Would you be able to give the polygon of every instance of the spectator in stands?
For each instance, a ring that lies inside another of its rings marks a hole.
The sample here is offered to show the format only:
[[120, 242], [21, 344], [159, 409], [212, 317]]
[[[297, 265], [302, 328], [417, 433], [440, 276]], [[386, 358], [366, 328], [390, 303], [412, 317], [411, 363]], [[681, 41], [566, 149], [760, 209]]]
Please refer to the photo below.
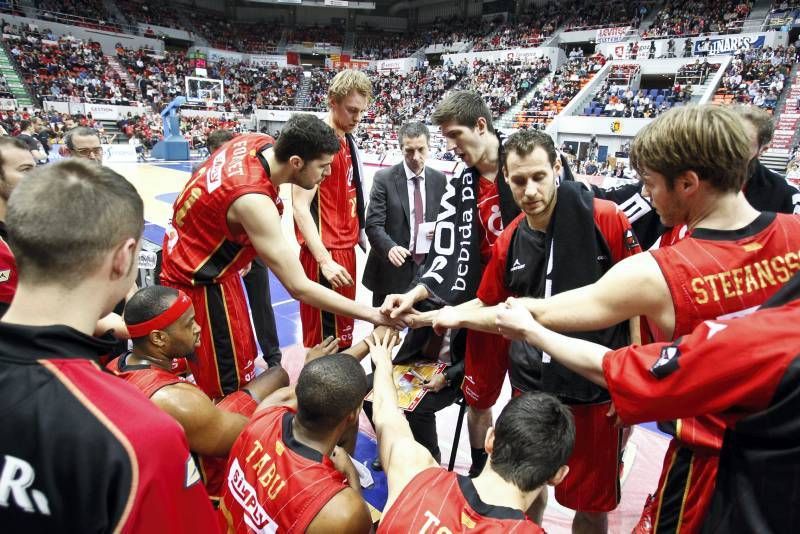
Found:
[[67, 132], [64, 139], [69, 156], [89, 160], [101, 166], [103, 159], [103, 150], [100, 135], [96, 129], [83, 126], [79, 126]]
[[46, 161], [47, 157], [46, 153], [41, 143], [37, 137], [37, 133], [42, 127], [42, 121], [37, 117], [30, 120], [22, 120], [20, 123], [20, 133], [16, 136], [27, 145], [37, 163], [41, 163]]

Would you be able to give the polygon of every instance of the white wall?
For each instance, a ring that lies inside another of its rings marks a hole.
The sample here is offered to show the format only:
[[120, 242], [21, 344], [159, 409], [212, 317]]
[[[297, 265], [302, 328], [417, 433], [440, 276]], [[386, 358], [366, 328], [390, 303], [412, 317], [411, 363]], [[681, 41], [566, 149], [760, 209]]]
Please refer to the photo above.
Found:
[[536, 48], [530, 48], [507, 50], [472, 52], [453, 54], [447, 54], [442, 56], [442, 61], [452, 60], [455, 64], [465, 59], [471, 62], [475, 59], [494, 61], [499, 60], [506, 60], [510, 58], [515, 58], [524, 59], [530, 57], [540, 57], [545, 56], [550, 58], [552, 67], [558, 66], [559, 57], [564, 54], [560, 49], [553, 47], [538, 47]]

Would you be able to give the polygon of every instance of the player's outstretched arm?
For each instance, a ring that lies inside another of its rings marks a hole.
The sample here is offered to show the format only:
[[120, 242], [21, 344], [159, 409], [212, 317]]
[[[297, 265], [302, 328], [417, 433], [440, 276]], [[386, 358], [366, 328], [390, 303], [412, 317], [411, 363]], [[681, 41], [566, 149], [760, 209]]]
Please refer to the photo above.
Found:
[[177, 384], [160, 389], [152, 397], [153, 402], [177, 421], [184, 429], [191, 452], [203, 455], [226, 457], [235, 441], [248, 422], [248, 418], [240, 414], [225, 411], [220, 409], [198, 388], [190, 384]]
[[243, 389], [258, 403], [279, 389], [289, 385], [289, 377], [287, 372], [281, 367], [274, 367], [267, 370], [245, 385]]
[[500, 333], [511, 340], [521, 340], [544, 351], [563, 365], [602, 387], [606, 387], [606, 383], [602, 368], [602, 362], [604, 355], [611, 351], [607, 347], [583, 340], [572, 338], [549, 330], [537, 322], [525, 308], [519, 304], [517, 299], [509, 299], [509, 302], [497, 306], [496, 326]]
[[298, 186], [292, 186], [292, 205], [294, 219], [312, 255], [320, 266], [321, 271], [333, 288], [352, 285], [354, 281], [346, 269], [333, 260], [329, 252], [325, 247], [310, 211], [312, 201], [317, 192], [317, 188], [307, 190]]
[[258, 254], [275, 274], [293, 298], [338, 315], [344, 315], [368, 321], [374, 324], [391, 324], [390, 320], [376, 309], [359, 304], [309, 280], [305, 275], [296, 252], [291, 248], [282, 233], [279, 214], [273, 202], [266, 195], [250, 194], [241, 197], [232, 204], [228, 214], [229, 223], [241, 224]]
[[516, 300], [530, 312], [542, 326], [558, 331], [569, 332], [591, 331], [606, 328], [640, 315], [651, 317], [666, 332], [671, 332], [674, 325], [674, 314], [668, 287], [657, 263], [649, 253], [640, 253], [625, 259], [614, 265], [598, 282], [542, 299], [523, 298]]
[[[430, 315], [431, 321], [431, 325], [438, 334], [442, 335], [447, 329], [464, 328], [485, 332], [494, 333], [498, 332], [495, 323], [495, 319], [497, 311], [495, 306], [488, 306], [477, 298], [454, 307], [447, 306], [439, 310], [434, 314]], [[416, 319], [413, 326], [417, 326]]]
[[389, 509], [402, 490], [418, 473], [427, 468], [438, 465], [427, 449], [416, 442], [406, 419], [397, 405], [397, 395], [392, 372], [392, 350], [395, 344], [394, 338], [388, 332], [381, 338], [374, 335], [365, 339], [370, 348], [370, 355], [376, 367], [373, 376], [373, 421], [376, 431], [380, 458], [387, 476], [388, 488], [388, 497], [384, 510]]
[[422, 285], [417, 285], [405, 293], [401, 294], [389, 294], [385, 299], [380, 309], [382, 313], [389, 316], [394, 319], [412, 313], [414, 304], [428, 298], [430, 295], [427, 289]]

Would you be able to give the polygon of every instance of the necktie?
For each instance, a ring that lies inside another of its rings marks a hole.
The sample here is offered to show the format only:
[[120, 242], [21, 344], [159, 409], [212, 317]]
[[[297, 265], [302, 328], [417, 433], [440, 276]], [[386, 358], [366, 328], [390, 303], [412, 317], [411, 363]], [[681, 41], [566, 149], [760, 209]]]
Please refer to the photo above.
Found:
[[[414, 186], [414, 230], [413, 234], [414, 238], [414, 243], [412, 243], [412, 250], [416, 248], [416, 241], [418, 238], [420, 224], [424, 222], [424, 216], [422, 199], [420, 187], [420, 176], [416, 176], [412, 178]], [[423, 260], [426, 254], [418, 254], [414, 251], [413, 258], [414, 262], [419, 265]]]

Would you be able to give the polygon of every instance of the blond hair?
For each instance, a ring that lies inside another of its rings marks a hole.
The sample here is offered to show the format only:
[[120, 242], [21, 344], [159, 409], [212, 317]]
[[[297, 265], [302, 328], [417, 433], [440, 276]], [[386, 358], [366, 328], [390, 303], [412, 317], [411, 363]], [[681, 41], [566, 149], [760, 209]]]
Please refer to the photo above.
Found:
[[698, 106], [686, 106], [675, 108], [660, 116], [639, 132], [632, 144], [630, 158], [631, 165], [639, 174], [645, 174], [649, 171], [664, 175], [668, 187], [672, 190], [676, 178], [685, 171], [695, 171], [700, 179], [709, 183], [712, 188], [724, 192], [739, 192], [748, 176], [748, 165], [752, 157], [750, 141], [740, 118], [736, 113], [725, 107], [707, 104]]
[[339, 72], [332, 80], [328, 90], [328, 99], [336, 103], [340, 102], [349, 94], [354, 90], [366, 98], [369, 103], [372, 97], [372, 88], [371, 83], [366, 74], [359, 70], [347, 69]]

